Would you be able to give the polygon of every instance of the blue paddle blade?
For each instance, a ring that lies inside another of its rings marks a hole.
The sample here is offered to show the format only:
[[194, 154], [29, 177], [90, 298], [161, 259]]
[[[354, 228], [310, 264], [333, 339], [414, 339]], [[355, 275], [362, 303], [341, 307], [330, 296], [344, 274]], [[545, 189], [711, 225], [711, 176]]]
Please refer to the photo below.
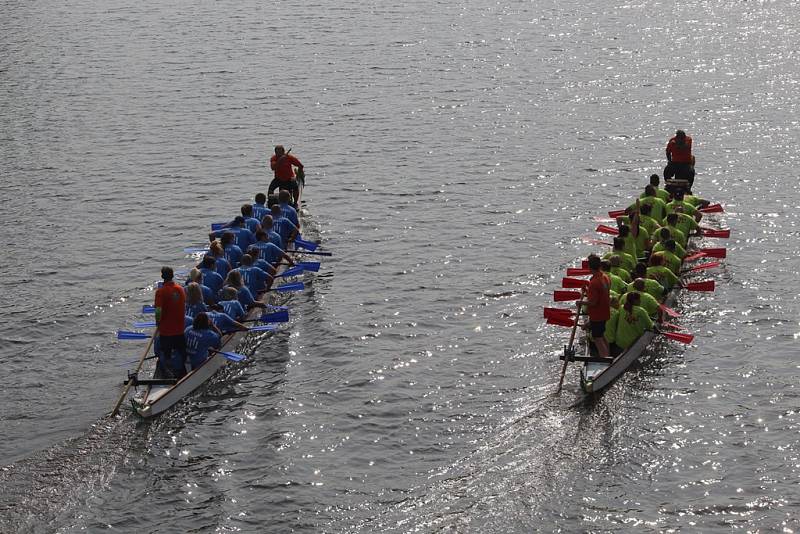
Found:
[[298, 262], [296, 265], [301, 267], [306, 271], [314, 272], [318, 272], [320, 268], [320, 262]]
[[260, 326], [256, 326], [248, 328], [249, 333], [250, 332], [254, 332], [273, 331], [277, 330], [277, 326], [275, 325], [258, 325]]
[[145, 314], [155, 313], [155, 307], [150, 305], [144, 305], [142, 308], [142, 313]]
[[242, 361], [246, 359], [246, 356], [242, 354], [230, 352], [226, 352], [220, 351], [218, 353], [223, 356], [227, 359], [231, 361], [238, 362]]
[[286, 277], [295, 276], [302, 273], [305, 269], [301, 266], [297, 265], [286, 270], [278, 275], [278, 277]]
[[212, 231], [217, 231], [222, 229], [228, 224], [226, 223], [212, 223], [211, 226]]
[[122, 331], [117, 331], [117, 339], [124, 340], [136, 340], [147, 339], [152, 337], [148, 334], [138, 332]]
[[278, 312], [263, 314], [259, 319], [259, 321], [264, 322], [270, 322], [274, 323], [287, 322], [289, 321], [289, 314], [287, 310], [283, 310]]
[[299, 291], [304, 290], [305, 286], [303, 282], [295, 282], [293, 283], [288, 283], [278, 287], [272, 288], [273, 291], [285, 292], [290, 291]]
[[188, 247], [183, 249], [185, 253], [189, 253], [191, 254], [195, 253], [208, 252], [208, 247]]
[[156, 326], [156, 322], [136, 322], [132, 324], [134, 328], [151, 328]]
[[298, 246], [311, 251], [316, 251], [318, 244], [298, 238], [296, 238], [294, 242], [296, 246]]
[[278, 305], [273, 305], [267, 304], [266, 307], [271, 309], [278, 310], [287, 310], [289, 309], [288, 306]]

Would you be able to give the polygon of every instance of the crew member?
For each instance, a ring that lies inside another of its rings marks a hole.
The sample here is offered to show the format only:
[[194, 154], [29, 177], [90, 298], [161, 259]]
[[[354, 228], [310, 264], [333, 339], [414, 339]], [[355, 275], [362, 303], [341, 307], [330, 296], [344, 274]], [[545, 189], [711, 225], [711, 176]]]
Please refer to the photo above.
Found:
[[615, 338], [615, 344], [624, 350], [630, 347], [645, 331], [653, 328], [653, 323], [646, 310], [639, 305], [641, 297], [639, 293], [635, 291], [627, 295], [617, 318], [617, 326]]
[[690, 188], [692, 187], [695, 175], [694, 165], [696, 160], [692, 154], [692, 138], [686, 134], [683, 130], [677, 130], [675, 136], [669, 140], [666, 150], [666, 155], [668, 163], [663, 173], [665, 181], [674, 178], [687, 180]]
[[207, 315], [205, 312], [200, 312], [194, 319], [192, 326], [185, 329], [185, 333], [187, 351], [192, 369], [196, 369], [202, 365], [208, 357], [210, 351], [221, 347], [221, 336], [218, 330], [211, 324]]
[[586, 288], [586, 299], [580, 303], [586, 305], [588, 311], [591, 334], [600, 358], [610, 358], [610, 351], [608, 343], [604, 335], [606, 323], [610, 318], [610, 280], [601, 270], [601, 258], [593, 254], [588, 257], [588, 265], [592, 275]]
[[274, 178], [269, 185], [267, 194], [271, 196], [276, 189], [285, 189], [290, 191], [295, 202], [299, 201], [299, 187], [295, 178], [294, 166], [303, 170], [303, 165], [300, 160], [285, 151], [283, 145], [278, 145], [274, 148], [275, 153], [270, 160], [270, 167], [274, 172]]
[[154, 304], [156, 322], [160, 338], [160, 364], [165, 374], [172, 374], [179, 378], [185, 374], [186, 345], [184, 336], [185, 306], [186, 296], [183, 288], [174, 282], [174, 272], [172, 268], [166, 266], [161, 268], [162, 286], [156, 290]]

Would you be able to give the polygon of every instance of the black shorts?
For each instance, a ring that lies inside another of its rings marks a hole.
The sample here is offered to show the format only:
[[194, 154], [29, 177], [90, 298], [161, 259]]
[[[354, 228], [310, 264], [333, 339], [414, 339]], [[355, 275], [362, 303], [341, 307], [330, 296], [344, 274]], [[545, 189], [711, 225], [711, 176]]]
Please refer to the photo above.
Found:
[[605, 330], [606, 321], [590, 321], [590, 327], [591, 333], [593, 338], [599, 338], [604, 336]]
[[282, 181], [276, 178], [271, 181], [269, 185], [267, 194], [270, 195], [277, 189], [285, 189], [290, 191], [295, 202], [299, 195], [299, 187], [297, 181], [293, 179], [289, 181]]

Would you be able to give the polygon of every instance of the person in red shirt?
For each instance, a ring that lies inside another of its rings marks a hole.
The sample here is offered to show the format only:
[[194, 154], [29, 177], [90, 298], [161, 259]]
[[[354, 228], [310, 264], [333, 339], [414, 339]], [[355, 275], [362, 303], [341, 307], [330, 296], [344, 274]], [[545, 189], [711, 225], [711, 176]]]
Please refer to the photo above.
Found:
[[580, 302], [587, 306], [591, 333], [594, 343], [597, 348], [599, 357], [604, 358], [610, 357], [610, 351], [608, 342], [604, 337], [606, 321], [610, 319], [610, 280], [601, 270], [601, 258], [593, 254], [588, 257], [588, 265], [592, 275], [586, 288], [586, 299]]
[[668, 163], [664, 170], [664, 177], [665, 181], [674, 178], [687, 180], [691, 189], [695, 175], [694, 165], [695, 159], [692, 153], [692, 138], [686, 134], [683, 130], [677, 130], [675, 137], [670, 139], [666, 148], [666, 155]]
[[186, 372], [185, 368], [186, 346], [184, 334], [185, 324], [185, 304], [186, 298], [184, 289], [173, 281], [174, 273], [172, 267], [162, 267], [161, 276], [164, 281], [161, 287], [156, 291], [154, 304], [156, 323], [158, 328], [160, 349], [159, 361], [164, 372], [173, 374], [180, 379]]
[[282, 189], [289, 190], [292, 194], [295, 205], [299, 200], [300, 191], [295, 177], [294, 166], [302, 172], [303, 166], [300, 160], [290, 154], [291, 150], [288, 153], [281, 144], [275, 147], [275, 153], [270, 160], [270, 166], [274, 173], [274, 178], [271, 182], [268, 189], [268, 195], [272, 195], [275, 189]]

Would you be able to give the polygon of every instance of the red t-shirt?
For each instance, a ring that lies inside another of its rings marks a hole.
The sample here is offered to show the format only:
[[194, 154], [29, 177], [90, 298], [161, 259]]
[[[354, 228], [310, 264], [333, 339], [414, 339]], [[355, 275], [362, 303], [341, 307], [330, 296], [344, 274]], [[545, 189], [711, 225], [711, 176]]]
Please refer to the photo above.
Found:
[[159, 334], [167, 336], [179, 335], [184, 332], [185, 326], [185, 293], [183, 288], [172, 281], [163, 282], [163, 286], [156, 291], [155, 296], [155, 307], [161, 308], [161, 312], [159, 324]]
[[691, 151], [692, 143], [692, 139], [690, 136], [686, 136], [684, 145], [681, 146], [677, 144], [676, 136], [670, 139], [667, 146], [667, 151], [671, 156], [671, 161], [677, 163], [691, 163], [692, 159]]
[[595, 301], [594, 305], [588, 304], [587, 307], [590, 321], [605, 321], [610, 319], [610, 280], [604, 273], [599, 272], [592, 276], [587, 287], [587, 296], [589, 301]]
[[278, 156], [274, 155], [271, 157], [270, 164], [271, 169], [273, 170], [277, 179], [285, 182], [290, 180], [296, 176], [293, 169], [294, 166], [302, 168], [302, 163], [296, 158], [290, 154], [287, 154], [278, 164]]

